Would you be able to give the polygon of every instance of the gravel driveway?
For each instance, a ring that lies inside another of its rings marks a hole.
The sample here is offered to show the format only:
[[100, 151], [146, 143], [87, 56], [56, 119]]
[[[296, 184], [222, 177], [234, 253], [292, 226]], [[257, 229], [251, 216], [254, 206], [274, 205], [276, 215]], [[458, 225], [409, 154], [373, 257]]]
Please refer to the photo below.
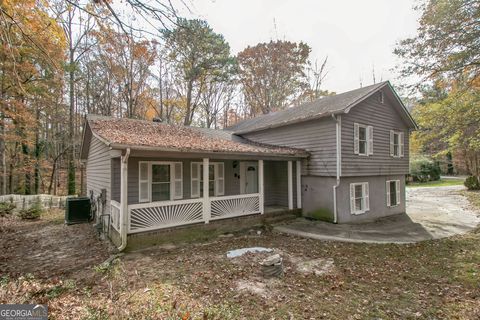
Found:
[[445, 187], [425, 187], [407, 188], [406, 194], [407, 202], [407, 213], [384, 218], [371, 222], [359, 224], [334, 224], [318, 221], [311, 221], [304, 219], [298, 219], [288, 224], [275, 227], [277, 231], [315, 239], [354, 242], [385, 243], [408, 243], [441, 238], [464, 233], [474, 229], [480, 222], [480, 213], [475, 211], [464, 196], [459, 192], [466, 189], [462, 186], [447, 186]]

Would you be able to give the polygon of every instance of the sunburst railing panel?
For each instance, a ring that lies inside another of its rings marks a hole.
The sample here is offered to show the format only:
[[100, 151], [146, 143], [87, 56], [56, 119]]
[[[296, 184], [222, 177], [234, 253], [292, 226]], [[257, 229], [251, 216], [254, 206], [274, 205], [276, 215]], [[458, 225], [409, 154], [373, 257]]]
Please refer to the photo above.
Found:
[[213, 220], [253, 214], [260, 213], [260, 200], [259, 194], [244, 194], [246, 195], [241, 195], [221, 197], [211, 198], [211, 219]]
[[166, 228], [199, 222], [203, 222], [203, 203], [201, 199], [194, 199], [190, 200], [185, 200], [162, 202], [144, 204], [132, 205], [129, 206], [129, 233], [133, 233], [151, 230]]

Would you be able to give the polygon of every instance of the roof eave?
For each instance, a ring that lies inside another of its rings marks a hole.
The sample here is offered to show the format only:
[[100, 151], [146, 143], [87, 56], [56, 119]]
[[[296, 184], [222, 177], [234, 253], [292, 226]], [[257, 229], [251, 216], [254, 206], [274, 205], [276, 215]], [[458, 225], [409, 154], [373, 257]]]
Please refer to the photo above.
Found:
[[395, 97], [403, 109], [405, 113], [410, 121], [413, 129], [416, 130], [418, 130], [418, 125], [411, 115], [410, 113], [396, 92], [393, 88], [389, 81], [388, 84], [388, 85], [391, 90], [394, 94]]
[[258, 152], [225, 151], [205, 150], [192, 149], [188, 149], [170, 148], [150, 146], [144, 146], [125, 144], [114, 143], [110, 143], [109, 146], [114, 149], [125, 149], [130, 148], [131, 150], [146, 151], [174, 152], [184, 153], [207, 154], [237, 155], [257, 156], [268, 155], [269, 157], [290, 158], [307, 158], [310, 154], [307, 152], [300, 152], [295, 154], [287, 153]]
[[385, 81], [381, 86], [375, 87], [369, 92], [362, 96], [356, 100], [350, 103], [347, 107], [343, 109], [344, 111], [344, 113], [349, 113], [349, 112], [353, 107], [357, 105], [363, 101], [367, 99], [374, 94], [384, 87], [390, 84], [389, 83], [388, 81]]
[[340, 114], [345, 112], [342, 110], [336, 110], [332, 112], [328, 112], [312, 116], [296, 119], [289, 121], [282, 122], [267, 126], [257, 128], [248, 130], [232, 131], [234, 135], [239, 135], [256, 132], [271, 129], [285, 126], [304, 122], [322, 118], [333, 115], [334, 114]]

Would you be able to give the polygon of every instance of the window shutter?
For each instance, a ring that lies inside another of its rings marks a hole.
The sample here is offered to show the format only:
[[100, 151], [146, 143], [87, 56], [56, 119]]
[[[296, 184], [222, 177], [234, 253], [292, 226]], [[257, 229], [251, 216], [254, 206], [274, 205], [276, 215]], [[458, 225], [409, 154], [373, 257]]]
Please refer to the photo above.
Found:
[[400, 192], [400, 180], [396, 180], [398, 181], [395, 181], [396, 185], [396, 194], [397, 204], [400, 204], [401, 203]]
[[367, 154], [369, 155], [373, 155], [373, 126], [368, 126], [367, 133], [367, 147], [368, 149]]
[[191, 197], [194, 198], [200, 197], [200, 163], [191, 162]]
[[364, 207], [364, 211], [368, 211], [369, 209], [369, 187], [368, 183], [364, 183], [363, 186], [363, 193]]
[[402, 157], [404, 156], [404, 133], [402, 132], [400, 133], [399, 134], [399, 156]]
[[356, 123], [354, 123], [354, 154], [359, 154], [359, 125]]
[[390, 181], [386, 181], [386, 198], [387, 206], [389, 207], [391, 206], [390, 189]]
[[183, 166], [182, 162], [177, 162], [173, 163], [173, 198], [176, 199], [182, 199], [183, 197]]
[[216, 186], [216, 190], [215, 194], [218, 196], [224, 195], [224, 163], [222, 162], [215, 164], [215, 171], [216, 169], [215, 176], [216, 180], [215, 181]]
[[392, 130], [390, 130], [390, 156], [394, 156], [394, 131]]
[[350, 200], [351, 214], [354, 214], [355, 212], [355, 186], [354, 184], [350, 184]]
[[148, 202], [150, 201], [149, 184], [149, 166], [148, 162], [139, 162], [139, 202]]

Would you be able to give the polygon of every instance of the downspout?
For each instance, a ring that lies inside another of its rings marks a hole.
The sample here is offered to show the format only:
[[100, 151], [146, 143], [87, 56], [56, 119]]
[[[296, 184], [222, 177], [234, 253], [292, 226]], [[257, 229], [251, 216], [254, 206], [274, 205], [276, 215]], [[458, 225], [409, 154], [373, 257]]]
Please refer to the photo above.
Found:
[[127, 148], [125, 154], [126, 155], [121, 156], [121, 198], [120, 196], [121, 203], [120, 218], [121, 222], [120, 227], [120, 232], [121, 244], [118, 248], [119, 251], [123, 251], [127, 245], [127, 234], [128, 214], [127, 191], [128, 193], [127, 187], [127, 183], [126, 179], [128, 174], [128, 161], [130, 153], [130, 148]]
[[333, 187], [333, 192], [334, 216], [333, 223], [337, 223], [338, 218], [337, 203], [337, 188], [338, 188], [340, 184], [341, 168], [341, 115], [334, 116], [336, 115], [332, 113], [332, 118], [335, 120], [336, 124], [336, 183]]

